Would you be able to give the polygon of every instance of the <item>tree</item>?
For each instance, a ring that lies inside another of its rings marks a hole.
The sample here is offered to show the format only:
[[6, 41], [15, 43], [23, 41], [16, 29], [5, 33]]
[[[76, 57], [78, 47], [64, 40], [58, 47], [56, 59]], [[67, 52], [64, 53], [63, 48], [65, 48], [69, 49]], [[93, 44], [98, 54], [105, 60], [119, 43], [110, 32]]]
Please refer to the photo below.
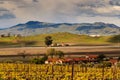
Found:
[[5, 34], [2, 34], [1, 37], [5, 37]]
[[53, 41], [51, 36], [46, 36], [45, 39], [45, 43], [48, 47], [49, 46], [52, 44], [52, 40]]
[[120, 55], [118, 58], [119, 62], [120, 60]]
[[32, 63], [39, 64], [39, 59], [38, 58], [34, 58], [32, 61]]
[[62, 51], [58, 51], [53, 48], [47, 50], [47, 55], [49, 56], [50, 55], [52, 59], [53, 57], [54, 56], [58, 56], [60, 58], [64, 57], [64, 53]]
[[12, 36], [10, 35], [12, 34], [8, 33], [8, 37]]
[[50, 55], [52, 59], [53, 57], [54, 56], [56, 52], [54, 48], [49, 49], [47, 51], [47, 55]]
[[118, 35], [114, 35], [116, 36], [111, 37], [109, 41], [115, 43], [120, 43], [120, 34]]
[[27, 51], [23, 51], [23, 52], [17, 54], [20, 56], [24, 58], [28, 55], [26, 52]]
[[61, 51], [56, 51], [56, 55], [60, 56], [58, 57], [60, 58], [64, 57], [64, 53]]
[[32, 61], [32, 63], [39, 64], [44, 64], [45, 62], [48, 58], [48, 56], [44, 55], [46, 56], [44, 56], [41, 58], [34, 58]]
[[99, 62], [103, 61], [106, 56], [104, 54], [100, 54], [99, 56], [98, 54], [97, 61]]
[[45, 55], [44, 57], [40, 58], [39, 62], [40, 61], [39, 63], [41, 64], [44, 64], [45, 62], [48, 58], [49, 57]]

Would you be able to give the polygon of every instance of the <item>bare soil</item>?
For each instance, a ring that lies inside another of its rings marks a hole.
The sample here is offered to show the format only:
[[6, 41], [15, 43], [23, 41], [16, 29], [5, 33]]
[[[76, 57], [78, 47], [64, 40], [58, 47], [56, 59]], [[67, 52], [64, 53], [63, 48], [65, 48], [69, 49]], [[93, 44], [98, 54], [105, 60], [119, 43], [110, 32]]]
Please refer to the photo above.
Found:
[[74, 55], [89, 54], [100, 54], [105, 53], [103, 54], [115, 56], [116, 54], [116, 56], [120, 56], [120, 47], [116, 46], [78, 46], [76, 47], [26, 47], [12, 48], [0, 48], [0, 55], [18, 55], [20, 53], [32, 54], [30, 55], [35, 54], [45, 54], [47, 51], [47, 49], [54, 48], [57, 50], [61, 50], [62, 51], [67, 55]]

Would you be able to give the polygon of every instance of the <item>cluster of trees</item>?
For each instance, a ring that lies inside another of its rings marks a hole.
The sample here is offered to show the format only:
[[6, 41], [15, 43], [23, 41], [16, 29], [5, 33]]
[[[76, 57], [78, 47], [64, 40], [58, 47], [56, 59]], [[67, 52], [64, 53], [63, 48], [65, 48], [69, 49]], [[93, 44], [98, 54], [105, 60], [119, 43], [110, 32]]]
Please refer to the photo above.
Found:
[[99, 56], [98, 54], [97, 61], [99, 62], [103, 62], [106, 57], [104, 54], [100, 54]]
[[32, 63], [39, 64], [44, 64], [45, 62], [48, 58], [49, 57], [45, 55], [41, 58], [34, 58], [32, 61]]
[[47, 52], [43, 57], [39, 58], [34, 58], [32, 61], [32, 63], [39, 64], [44, 64], [44, 62], [48, 59], [49, 55], [51, 58], [55, 57], [59, 57], [60, 58], [64, 57], [64, 53], [62, 51], [58, 51], [53, 48], [49, 49], [48, 48]]
[[120, 34], [118, 35], [116, 35], [110, 38], [109, 41], [115, 43], [120, 43]]
[[53, 48], [47, 50], [47, 54], [46, 55], [51, 56], [51, 58], [55, 57], [53, 56], [61, 58], [64, 57], [64, 53], [62, 51], [58, 51]]
[[19, 34], [13, 34], [10, 33], [6, 34], [1, 34], [0, 37], [14, 37], [12, 36], [17, 37], [21, 37], [23, 35]]

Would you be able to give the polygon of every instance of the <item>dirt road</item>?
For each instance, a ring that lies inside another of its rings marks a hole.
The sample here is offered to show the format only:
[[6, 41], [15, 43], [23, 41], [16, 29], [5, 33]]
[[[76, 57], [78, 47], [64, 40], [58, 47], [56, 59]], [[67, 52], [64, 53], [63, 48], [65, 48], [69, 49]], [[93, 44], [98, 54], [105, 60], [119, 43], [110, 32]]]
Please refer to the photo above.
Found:
[[47, 50], [47, 49], [54, 48], [57, 50], [60, 50], [66, 53], [82, 53], [83, 52], [84, 53], [97, 52], [95, 53], [99, 52], [97, 53], [102, 52], [111, 52], [112, 55], [114, 53], [112, 52], [117, 52], [117, 55], [119, 53], [120, 55], [120, 47], [118, 46], [77, 46], [73, 47], [25, 47], [11, 48], [0, 48], [0, 55], [15, 55], [19, 53], [24, 52], [30, 54], [45, 54]]

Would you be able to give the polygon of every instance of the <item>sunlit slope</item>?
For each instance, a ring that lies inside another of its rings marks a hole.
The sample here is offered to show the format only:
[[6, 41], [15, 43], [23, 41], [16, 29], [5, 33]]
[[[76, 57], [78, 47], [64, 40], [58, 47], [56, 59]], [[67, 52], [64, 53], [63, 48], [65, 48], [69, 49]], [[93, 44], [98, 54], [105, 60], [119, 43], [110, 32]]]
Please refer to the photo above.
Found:
[[105, 36], [95, 37], [91, 37], [87, 35], [81, 35], [73, 34], [65, 32], [61, 33], [57, 33], [47, 34], [42, 34], [33, 36], [21, 37], [17, 38], [19, 37], [10, 37], [0, 38], [0, 45], [23, 45], [21, 44], [25, 45], [30, 46], [28, 45], [35, 46], [44, 46], [45, 44], [44, 45], [44, 40], [46, 36], [51, 36], [53, 40], [53, 43], [68, 43], [74, 45], [91, 45], [89, 44], [93, 45], [102, 44], [100, 45], [105, 44], [109, 44], [109, 43], [108, 41], [111, 36]]
[[60, 33], [46, 34], [42, 34], [34, 36], [30, 36], [22, 38], [23, 41], [36, 41], [37, 44], [35, 45], [41, 45], [39, 44], [44, 45], [44, 40], [46, 36], [51, 36], [53, 39], [53, 43], [65, 43], [76, 44], [80, 45], [78, 44], [86, 44], [84, 45], [90, 44], [94, 44], [92, 45], [97, 44], [107, 44], [110, 42], [107, 42], [110, 36], [106, 36], [96, 37], [92, 37], [85, 35], [80, 35], [68, 33], [64, 32], [65, 33]]

